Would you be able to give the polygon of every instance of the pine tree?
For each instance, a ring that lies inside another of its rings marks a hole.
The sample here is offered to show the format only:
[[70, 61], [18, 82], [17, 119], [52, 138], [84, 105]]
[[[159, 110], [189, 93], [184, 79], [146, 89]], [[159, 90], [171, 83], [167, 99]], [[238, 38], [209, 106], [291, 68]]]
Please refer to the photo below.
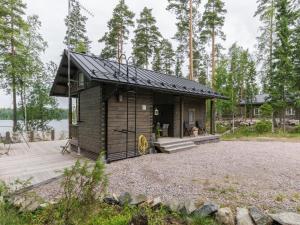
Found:
[[[174, 39], [177, 40], [178, 44], [176, 51], [176, 67], [175, 71], [176, 76], [182, 76], [182, 67], [185, 61], [185, 57], [189, 57], [189, 30], [190, 32], [189, 25], [190, 14], [189, 7], [189, 1], [175, 0], [168, 0], [167, 10], [170, 11], [176, 15], [177, 22], [176, 23], [177, 31], [174, 36]], [[197, 37], [198, 29], [197, 29], [200, 19], [200, 6], [201, 0], [192, 0], [193, 6], [193, 37], [193, 59], [197, 59], [195, 55], [198, 51], [198, 47], [202, 44]], [[194, 71], [197, 71], [198, 67], [197, 62], [193, 66]]]
[[257, 38], [258, 43], [257, 46], [257, 57], [258, 61], [261, 65], [260, 73], [263, 90], [266, 91], [273, 73], [273, 57], [274, 45], [275, 23], [275, 0], [258, 0], [258, 5], [257, 10], [253, 16], [258, 16], [262, 24], [260, 27], [260, 34]]
[[160, 45], [155, 48], [155, 52], [152, 64], [152, 69], [155, 71], [161, 72], [165, 74], [172, 75], [176, 74], [175, 73], [174, 71], [175, 57], [175, 53], [172, 47], [172, 44], [166, 39], [162, 39], [162, 41], [160, 41]]
[[27, 128], [27, 114], [26, 105], [27, 99], [29, 95], [30, 89], [33, 83], [36, 82], [36, 76], [42, 72], [43, 68], [43, 63], [41, 59], [41, 53], [45, 51], [47, 44], [44, 40], [40, 33], [41, 23], [37, 15], [28, 16], [27, 20], [28, 28], [26, 31], [21, 33], [21, 37], [23, 41], [24, 47], [20, 53], [20, 58], [22, 62], [20, 68], [22, 72], [22, 76], [17, 79], [17, 92], [20, 97], [20, 101], [21, 111], [23, 115], [24, 123], [26, 130]]
[[162, 63], [162, 69], [163, 73], [171, 75], [175, 74], [174, 73], [173, 66], [175, 62], [175, 54], [173, 50], [172, 45], [167, 39], [163, 39], [161, 42], [161, 46], [162, 52], [161, 51]]
[[274, 44], [273, 67], [273, 73], [270, 78], [270, 82], [269, 91], [273, 107], [280, 115], [284, 132], [285, 130], [285, 112], [287, 105], [288, 94], [294, 86], [293, 80], [294, 76], [294, 70], [292, 59], [292, 46], [291, 42], [292, 32], [291, 27], [294, 21], [293, 13], [291, 9], [291, 5], [290, 1], [286, 0], [278, 0], [275, 5], [276, 9], [276, 13], [275, 17], [276, 23], [275, 34], [276, 32], [276, 39]]
[[133, 40], [132, 39], [133, 49], [133, 54], [137, 66], [148, 68], [150, 61], [150, 60], [153, 55], [154, 49], [159, 45], [159, 41], [162, 36], [158, 29], [156, 25], [156, 20], [153, 16], [152, 13], [152, 9], [145, 7], [141, 13], [140, 12], [140, 17], [137, 21], [137, 27], [134, 32], [135, 36]]
[[224, 40], [225, 39], [225, 35], [222, 30], [222, 28], [224, 24], [226, 11], [224, 2], [221, 1], [223, 0], [208, 0], [205, 6], [205, 10], [200, 24], [201, 30], [201, 40], [202, 40], [207, 43], [210, 39], [211, 41], [211, 47], [212, 45], [211, 55], [212, 63], [211, 61], [212, 69], [212, 77], [211, 75], [212, 82], [212, 86], [214, 89], [215, 83], [215, 79], [216, 57], [216, 40], [219, 36], [219, 38]]
[[8, 1], [4, 0], [0, 0], [1, 9], [0, 10], [0, 39], [1, 53], [0, 58], [1, 67], [0, 76], [2, 85], [8, 92], [12, 92], [13, 98], [13, 130], [15, 131], [17, 128], [17, 84], [18, 78], [22, 76], [22, 72], [20, 68], [22, 64], [22, 57], [21, 52], [24, 48], [24, 44], [20, 34], [27, 30], [28, 26], [23, 18], [26, 7], [22, 0], [12, 0]]
[[124, 52], [124, 48], [125, 42], [129, 37], [129, 28], [134, 26], [134, 22], [133, 20], [134, 16], [133, 12], [129, 10], [128, 6], [125, 4], [125, 0], [120, 0], [116, 7], [114, 9], [112, 18], [108, 21], [108, 27], [109, 31], [105, 33], [105, 35], [98, 42], [104, 42], [105, 46], [101, 52], [101, 57], [111, 59], [115, 59], [122, 62], [121, 56]]
[[72, 0], [70, 1], [71, 7], [70, 15], [68, 15], [65, 19], [65, 24], [67, 28], [66, 35], [64, 40], [64, 44], [68, 46], [68, 35], [69, 37], [70, 50], [78, 52], [88, 52], [90, 48], [90, 42], [87, 35], [86, 34], [86, 23], [88, 18], [87, 17], [82, 15], [81, 11], [81, 7], [78, 1], [79, 0]]

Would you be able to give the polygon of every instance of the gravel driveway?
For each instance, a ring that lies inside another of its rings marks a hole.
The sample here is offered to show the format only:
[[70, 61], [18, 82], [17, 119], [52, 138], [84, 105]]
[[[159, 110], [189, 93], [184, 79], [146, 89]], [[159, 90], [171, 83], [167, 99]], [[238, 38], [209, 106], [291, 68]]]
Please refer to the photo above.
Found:
[[[110, 187], [110, 191], [118, 194], [126, 191], [137, 194], [141, 193], [151, 196], [161, 196], [163, 200], [167, 201], [175, 198], [180, 200], [189, 199], [193, 199], [200, 203], [206, 201], [213, 201], [225, 206], [242, 206], [255, 205], [271, 211], [289, 210], [296, 211], [300, 211], [300, 143], [278, 142], [270, 142], [225, 141], [217, 143], [200, 145], [193, 149], [183, 152], [172, 154], [161, 154], [149, 155], [117, 162], [107, 165], [107, 171], [109, 175]], [[42, 187], [38, 192], [44, 193], [53, 190], [57, 184], [53, 183], [46, 187]]]

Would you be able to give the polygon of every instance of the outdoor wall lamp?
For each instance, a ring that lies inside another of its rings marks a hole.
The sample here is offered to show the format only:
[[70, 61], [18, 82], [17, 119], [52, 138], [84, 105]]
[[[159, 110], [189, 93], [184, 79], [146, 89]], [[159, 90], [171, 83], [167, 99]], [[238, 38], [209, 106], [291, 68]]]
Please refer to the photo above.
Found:
[[156, 108], [155, 107], [154, 114], [156, 116], [160, 115], [159, 114], [159, 110]]

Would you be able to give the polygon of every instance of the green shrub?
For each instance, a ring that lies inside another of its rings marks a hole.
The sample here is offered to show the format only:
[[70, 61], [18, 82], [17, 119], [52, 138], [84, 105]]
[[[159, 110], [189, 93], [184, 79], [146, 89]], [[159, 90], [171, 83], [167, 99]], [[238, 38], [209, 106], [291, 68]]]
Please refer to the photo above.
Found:
[[272, 128], [272, 123], [270, 121], [262, 120], [258, 122], [255, 125], [255, 131], [260, 134], [267, 133], [267, 132], [271, 132]]
[[300, 125], [296, 126], [296, 127], [292, 129], [290, 133], [295, 133], [295, 134], [299, 133], [300, 135]]

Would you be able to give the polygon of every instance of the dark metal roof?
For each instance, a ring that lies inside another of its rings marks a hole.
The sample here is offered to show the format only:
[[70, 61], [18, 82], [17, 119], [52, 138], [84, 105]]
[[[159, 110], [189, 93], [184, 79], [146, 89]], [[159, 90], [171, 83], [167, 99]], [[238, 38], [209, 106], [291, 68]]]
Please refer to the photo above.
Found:
[[[187, 94], [205, 97], [210, 98], [219, 98], [226, 99], [226, 97], [214, 91], [210, 88], [206, 86], [190, 80], [149, 70], [138, 68], [131, 65], [128, 66], [128, 76], [127, 73], [127, 65], [112, 61], [102, 59], [96, 56], [72, 52], [70, 52], [70, 57], [71, 63], [75, 65], [79, 69], [83, 72], [92, 80], [96, 80], [104, 82], [117, 83], [131, 85], [153, 89], [157, 89], [167, 91], [183, 94]], [[63, 73], [60, 71], [62, 66], [60, 66], [57, 76]], [[53, 86], [54, 87], [58, 77], [56, 77]], [[67, 54], [67, 51], [64, 51], [64, 58]], [[56, 95], [53, 91], [52, 87], [51, 94]]]
[[[253, 99], [252, 104], [254, 104], [258, 105], [263, 104], [269, 101], [270, 100], [269, 98], [269, 94], [258, 94], [260, 95], [255, 95]], [[241, 100], [240, 105], [245, 105], [246, 103], [247, 105], [246, 100]], [[250, 104], [250, 103], [251, 102], [247, 103]]]

